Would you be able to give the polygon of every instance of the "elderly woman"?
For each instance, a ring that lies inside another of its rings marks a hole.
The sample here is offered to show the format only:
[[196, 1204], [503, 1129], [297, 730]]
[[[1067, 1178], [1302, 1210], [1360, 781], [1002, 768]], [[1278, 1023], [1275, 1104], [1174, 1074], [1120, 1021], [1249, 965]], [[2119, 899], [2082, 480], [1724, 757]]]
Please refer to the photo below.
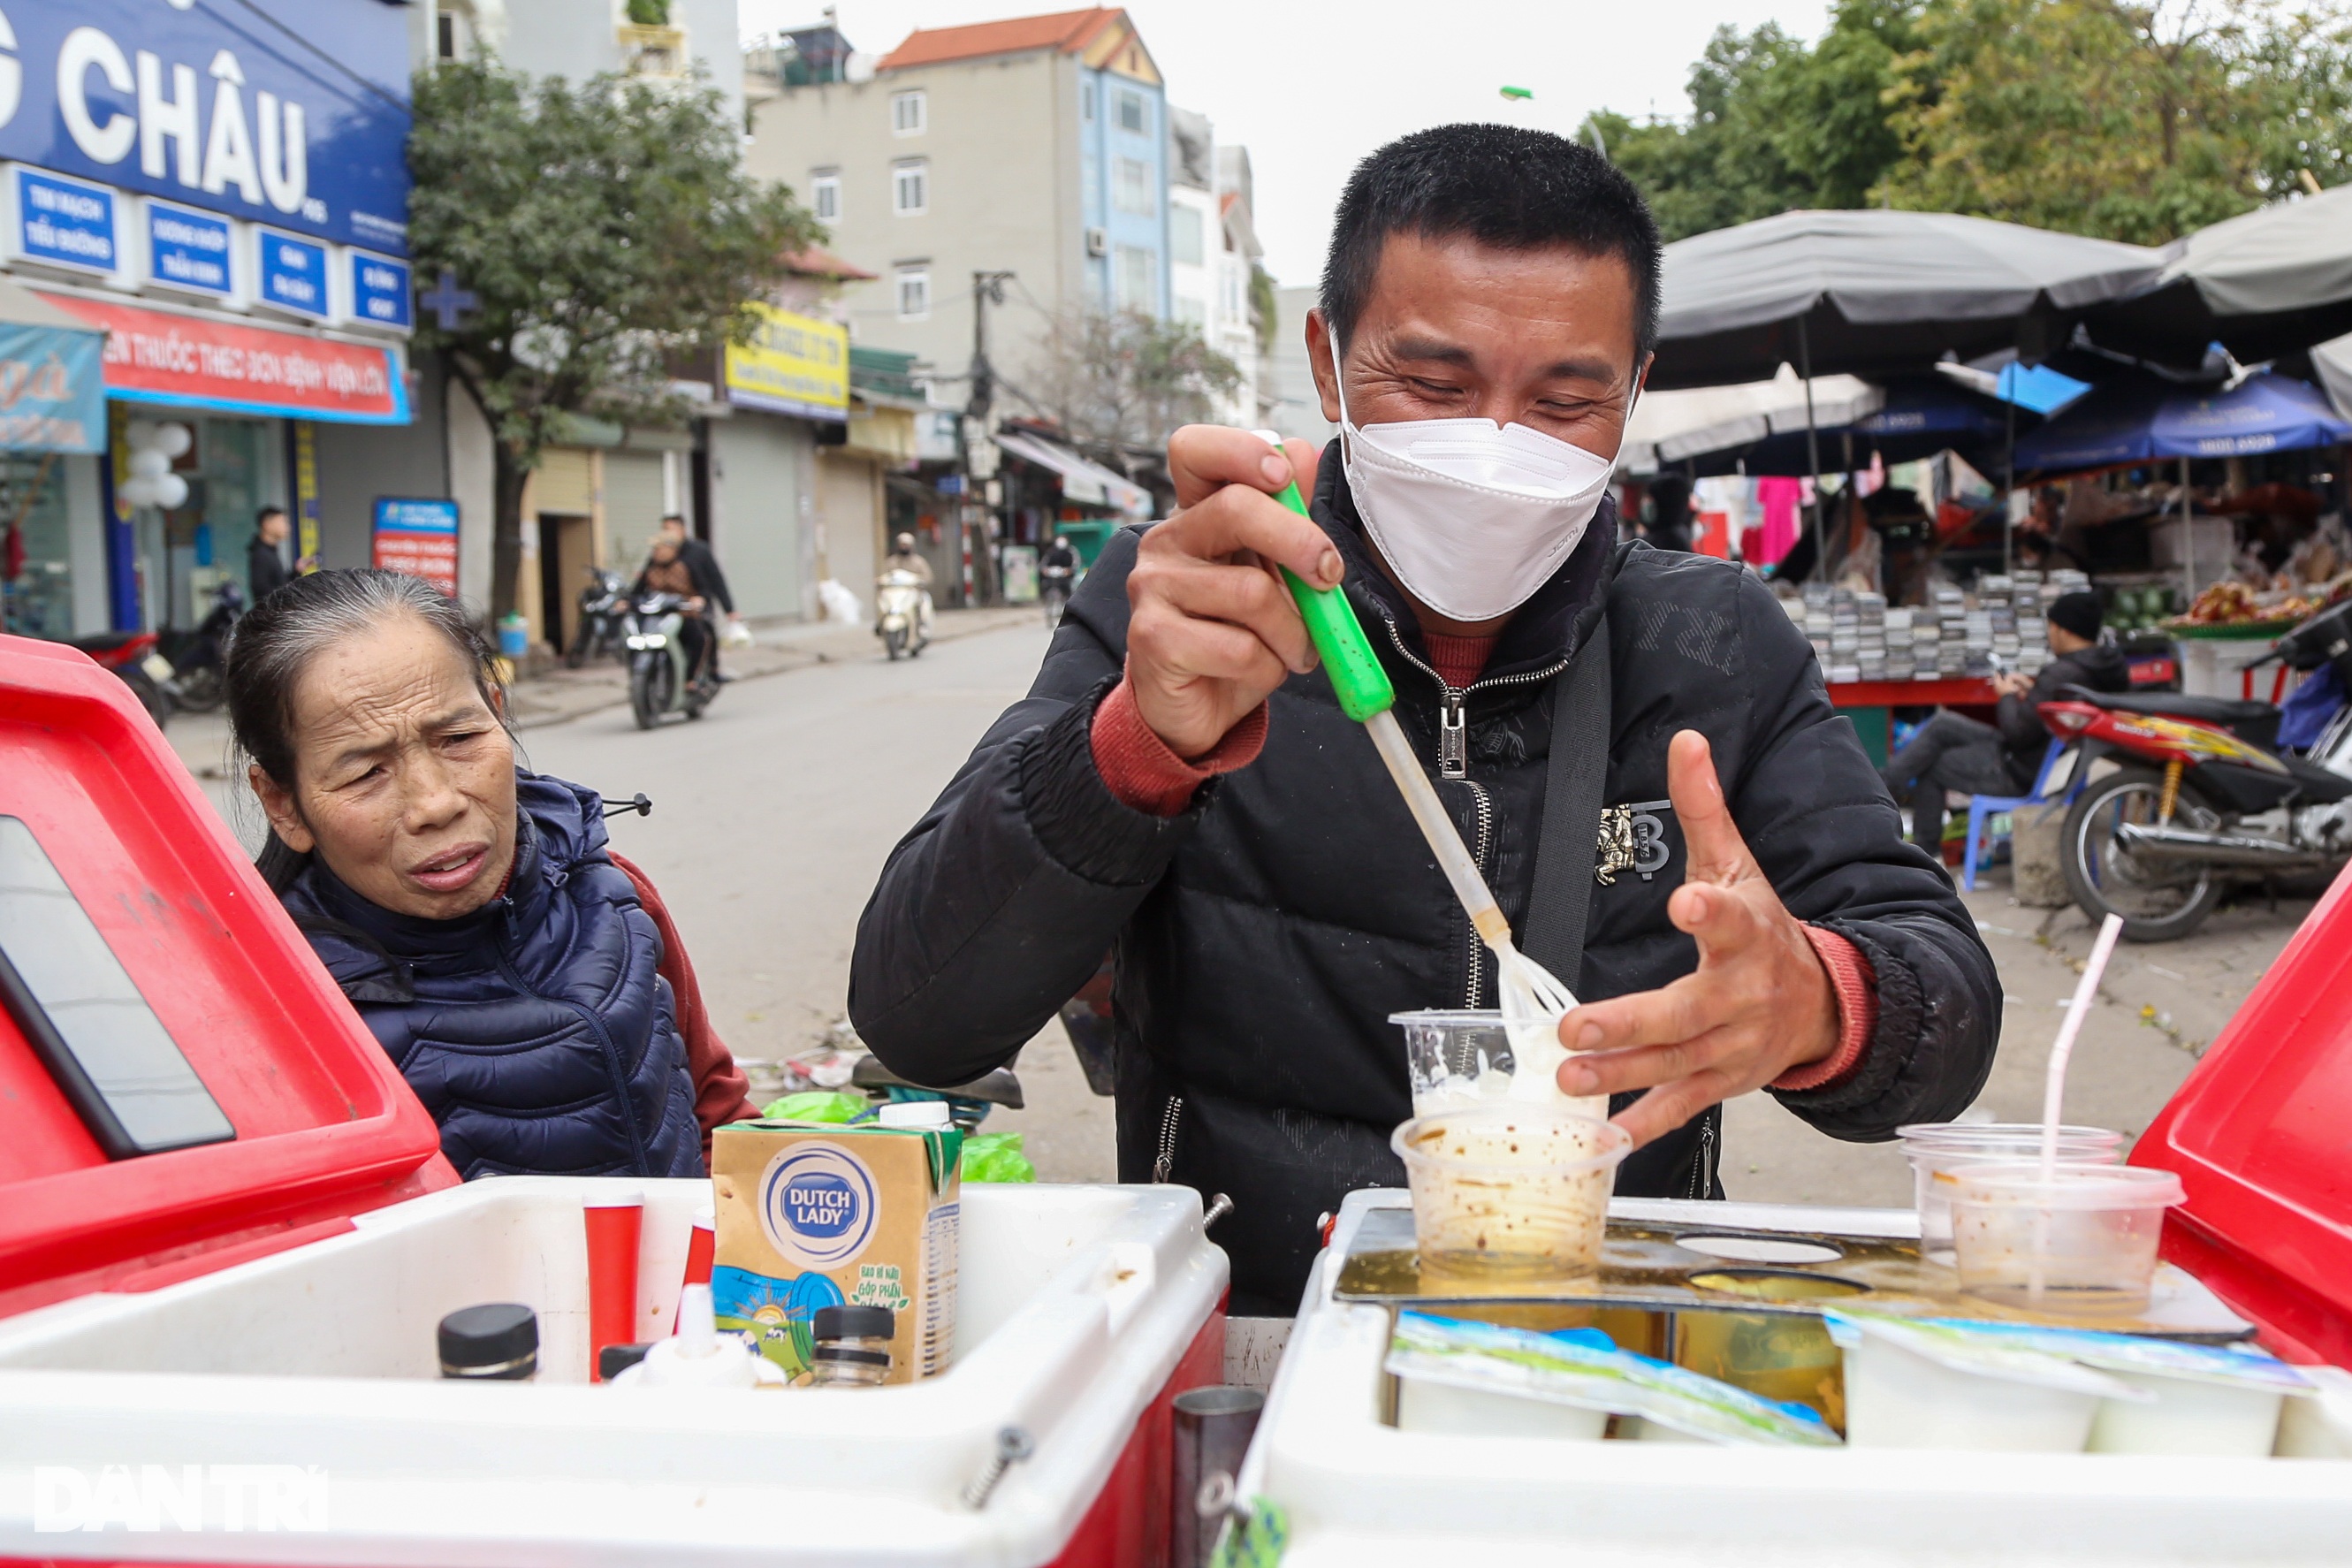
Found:
[[703, 1175], [710, 1129], [751, 1112], [741, 1075], [711, 1028], [691, 966], [664, 907], [642, 872], [609, 850], [598, 793], [519, 768], [488, 649], [458, 607], [421, 580], [381, 570], [335, 570], [297, 579], [257, 606], [238, 626], [226, 668], [230, 722], [272, 831], [257, 867], [437, 1123], [445, 1153], [465, 1178], [503, 1173]]

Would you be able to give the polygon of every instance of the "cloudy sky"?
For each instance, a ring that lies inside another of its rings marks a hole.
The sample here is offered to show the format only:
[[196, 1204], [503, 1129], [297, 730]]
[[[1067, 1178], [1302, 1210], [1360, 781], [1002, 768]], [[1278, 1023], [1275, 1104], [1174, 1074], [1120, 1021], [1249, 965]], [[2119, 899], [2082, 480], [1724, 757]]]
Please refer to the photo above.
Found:
[[[1383, 142], [1415, 129], [1458, 120], [1503, 119], [1570, 133], [1597, 107], [1640, 115], [1685, 113], [1687, 68], [1718, 24], [1748, 27], [1768, 18], [1809, 39], [1822, 29], [1827, 5], [1812, 0], [1135, 0], [1127, 7], [1164, 74], [1172, 101], [1212, 117], [1219, 141], [1249, 145], [1255, 172], [1257, 224], [1270, 269], [1286, 286], [1314, 281], [1336, 196], [1354, 162]], [[1072, 7], [1055, 0], [839, 0], [840, 27], [858, 50], [885, 53], [912, 31]], [[739, 0], [745, 36], [810, 24], [821, 10], [821, 0]], [[1505, 83], [1532, 89], [1532, 101], [1512, 104], [1499, 96]]]

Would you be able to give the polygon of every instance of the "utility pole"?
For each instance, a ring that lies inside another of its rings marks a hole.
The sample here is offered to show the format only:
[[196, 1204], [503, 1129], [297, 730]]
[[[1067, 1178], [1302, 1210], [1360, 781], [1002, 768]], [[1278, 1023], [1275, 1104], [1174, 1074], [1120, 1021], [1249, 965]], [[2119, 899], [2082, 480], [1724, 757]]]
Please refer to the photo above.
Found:
[[[959, 510], [961, 580], [965, 603], [975, 603], [980, 592], [993, 599], [1000, 579], [983, 533], [976, 552], [973, 531], [984, 527], [983, 481], [974, 469], [976, 443], [986, 438], [993, 398], [992, 373], [987, 354], [987, 306], [1003, 303], [1003, 283], [1014, 276], [1012, 271], [975, 269], [972, 273], [973, 343], [970, 373], [970, 391], [963, 420], [959, 423], [959, 463], [964, 492]], [[975, 554], [985, 568], [976, 579]]]

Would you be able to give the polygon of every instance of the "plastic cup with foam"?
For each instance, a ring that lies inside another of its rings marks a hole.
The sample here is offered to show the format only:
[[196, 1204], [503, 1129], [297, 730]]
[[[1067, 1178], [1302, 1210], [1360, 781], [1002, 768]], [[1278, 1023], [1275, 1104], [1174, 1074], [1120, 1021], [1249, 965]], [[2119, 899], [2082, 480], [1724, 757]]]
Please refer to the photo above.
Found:
[[1631, 1135], [1610, 1121], [1547, 1108], [1507, 1102], [1420, 1116], [1397, 1128], [1391, 1144], [1405, 1164], [1412, 1196], [1416, 1245], [1423, 1274], [1548, 1279], [1590, 1268], [1599, 1260], [1615, 1168], [1632, 1150]]

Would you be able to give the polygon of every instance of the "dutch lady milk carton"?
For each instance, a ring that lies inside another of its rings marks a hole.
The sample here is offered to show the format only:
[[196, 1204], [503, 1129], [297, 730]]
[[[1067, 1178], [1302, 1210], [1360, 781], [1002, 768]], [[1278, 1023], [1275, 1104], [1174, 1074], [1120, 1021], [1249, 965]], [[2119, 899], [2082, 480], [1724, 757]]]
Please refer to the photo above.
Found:
[[711, 1289], [718, 1328], [740, 1333], [797, 1383], [805, 1381], [812, 1346], [812, 1319], [820, 1308], [842, 1303], [887, 1307], [897, 1315], [888, 1384], [910, 1383], [945, 1371], [955, 1325], [961, 1134], [958, 1131], [760, 1121], [722, 1126], [714, 1134], [712, 1161], [717, 1230]]

